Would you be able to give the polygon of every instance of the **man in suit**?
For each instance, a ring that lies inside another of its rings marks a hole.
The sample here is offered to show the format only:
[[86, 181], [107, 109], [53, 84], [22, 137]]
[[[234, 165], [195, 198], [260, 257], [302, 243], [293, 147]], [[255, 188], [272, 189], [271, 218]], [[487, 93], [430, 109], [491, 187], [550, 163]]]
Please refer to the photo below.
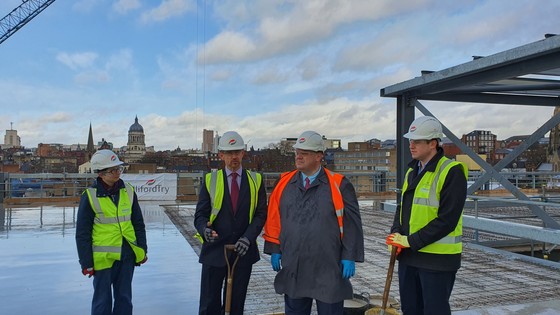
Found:
[[[243, 314], [248, 285], [252, 269], [252, 265], [260, 259], [256, 241], [266, 221], [267, 209], [266, 193], [261, 174], [242, 169], [242, 160], [245, 153], [245, 145], [240, 135], [234, 131], [228, 131], [220, 138], [218, 146], [220, 159], [225, 162], [224, 168], [207, 174], [201, 187], [195, 214], [194, 223], [197, 230], [199, 239], [203, 242], [199, 260], [202, 265], [199, 310], [200, 315], [210, 315], [223, 314], [226, 293], [224, 281], [227, 276], [227, 269], [224, 253], [224, 245], [235, 244], [235, 255], [239, 256], [232, 287], [231, 314]], [[228, 257], [232, 262], [236, 257]]]

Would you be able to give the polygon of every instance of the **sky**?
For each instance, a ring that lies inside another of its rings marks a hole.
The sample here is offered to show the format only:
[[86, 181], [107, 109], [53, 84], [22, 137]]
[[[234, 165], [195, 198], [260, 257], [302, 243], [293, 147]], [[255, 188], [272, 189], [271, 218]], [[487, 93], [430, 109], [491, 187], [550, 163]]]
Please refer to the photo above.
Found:
[[[382, 88], [418, 77], [422, 70], [437, 71], [471, 61], [473, 56], [487, 56], [543, 39], [545, 33], [559, 33], [560, 0], [461, 0], [453, 1], [419, 0], [404, 1], [384, 0], [258, 0], [207, 0], [57, 0], [0, 45], [0, 142], [7, 129], [16, 129], [23, 146], [31, 148], [41, 143], [86, 144], [90, 123], [95, 143], [104, 139], [119, 147], [126, 145], [129, 128], [137, 117], [144, 129], [146, 145], [160, 150], [201, 148], [203, 128], [222, 134], [230, 129], [239, 132], [249, 147], [264, 148], [285, 138], [296, 137], [306, 130], [314, 130], [328, 138], [341, 139], [344, 148], [348, 142], [396, 138], [396, 100], [379, 96]], [[476, 130], [490, 130], [500, 139], [533, 132], [552, 116], [553, 108], [497, 105], [422, 103], [457, 136]], [[21, 0], [1, 0], [0, 16], [4, 17], [21, 4]]]

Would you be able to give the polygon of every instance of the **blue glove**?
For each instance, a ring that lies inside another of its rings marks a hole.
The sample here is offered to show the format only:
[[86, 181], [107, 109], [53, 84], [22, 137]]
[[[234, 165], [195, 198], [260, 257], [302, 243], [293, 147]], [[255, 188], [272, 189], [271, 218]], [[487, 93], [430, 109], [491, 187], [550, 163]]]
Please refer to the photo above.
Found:
[[355, 263], [354, 261], [346, 260], [341, 260], [342, 272], [342, 276], [344, 279], [348, 279], [355, 275]]
[[271, 264], [274, 271], [280, 271], [281, 267], [281, 263], [280, 263], [282, 254], [278, 253], [272, 253], [271, 258]]

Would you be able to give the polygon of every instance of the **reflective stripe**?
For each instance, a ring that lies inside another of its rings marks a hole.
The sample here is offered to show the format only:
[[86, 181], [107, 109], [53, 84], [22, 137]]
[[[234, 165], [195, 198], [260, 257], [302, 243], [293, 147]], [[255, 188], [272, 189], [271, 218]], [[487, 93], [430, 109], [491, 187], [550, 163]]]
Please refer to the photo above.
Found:
[[427, 206], [432, 207], [439, 207], [439, 201], [437, 195], [437, 186], [439, 179], [440, 176], [442, 172], [447, 166], [449, 164], [453, 161], [451, 160], [445, 160], [440, 167], [438, 172], [435, 176], [431, 186], [428, 198], [414, 197], [413, 202], [415, 204]]
[[[206, 174], [205, 184], [209, 194], [211, 206], [211, 211], [209, 219], [211, 225], [217, 217], [221, 209], [223, 202], [225, 185], [223, 181], [223, 169]], [[262, 176], [258, 173], [247, 170], [244, 171], [247, 173], [250, 193], [249, 223], [251, 223], [258, 203], [258, 191], [262, 183]], [[203, 238], [198, 232], [194, 235], [201, 243], [205, 243]]]
[[[119, 190], [119, 200], [118, 204], [114, 204], [113, 200], [108, 196], [98, 197], [96, 188], [88, 188], [85, 192], [88, 196], [92, 210], [95, 214], [92, 236], [92, 240], [95, 245], [92, 245], [94, 266], [95, 270], [103, 270], [111, 267], [114, 261], [120, 260], [123, 239], [129, 243], [135, 255], [135, 260], [137, 263], [145, 258], [145, 250], [138, 246], [135, 233], [134, 227], [131, 220], [134, 198], [134, 188], [129, 184], [125, 182], [125, 186]], [[120, 234], [123, 237], [115, 237]]]
[[440, 244], [454, 244], [461, 243], [462, 241], [462, 237], [461, 235], [457, 236], [450, 236], [448, 235], [439, 240], [433, 243]]
[[[248, 179], [249, 179], [250, 191], [253, 192], [253, 191], [257, 192], [260, 187], [258, 183], [257, 177], [257, 173], [252, 171], [248, 171], [249, 176]], [[251, 193], [251, 198], [250, 209], [251, 209], [253, 213], [257, 206], [257, 199], [258, 201], [257, 194], [255, 194]], [[253, 215], [251, 213], [250, 218], [250, 223], [251, 223]]]
[[[441, 190], [445, 182], [445, 178], [453, 166], [460, 165], [463, 169], [465, 179], [468, 178], [468, 172], [465, 166], [461, 163], [442, 157], [438, 162], [434, 171], [432, 172], [427, 171], [418, 183], [414, 193], [413, 202], [409, 221], [410, 227], [409, 235], [412, 235], [424, 227], [430, 222], [438, 217], [439, 201]], [[421, 252], [433, 254], [457, 254], [462, 252], [462, 217], [460, 217], [453, 231], [446, 236], [435, 242], [427, 245], [417, 251]], [[410, 168], [405, 176], [405, 180], [403, 184], [402, 198], [404, 198], [404, 194], [408, 189], [408, 182], [409, 174], [414, 169]], [[402, 211], [400, 218], [402, 223]]]
[[107, 224], [112, 224], [122, 222], [130, 221], [131, 219], [131, 215], [125, 215], [123, 216], [114, 217], [108, 218], [105, 217], [101, 218], [97, 218], [96, 223]]
[[339, 182], [335, 178], [336, 173], [333, 172], [327, 169], [325, 169], [327, 173], [331, 187], [331, 189], [334, 188], [332, 192], [333, 203], [335, 207], [335, 214], [336, 214], [339, 227], [340, 234], [340, 238], [343, 239], [344, 230], [343, 225], [344, 207], [344, 203], [342, 199], [342, 195], [340, 191], [340, 184], [342, 180], [342, 175]]
[[120, 253], [121, 251], [121, 247], [109, 246], [92, 246], [93, 252], [97, 252], [116, 253]]
[[[91, 187], [87, 189], [92, 202], [92, 207], [94, 211], [99, 215], [94, 218], [94, 223], [106, 224], [110, 224], [129, 221], [131, 220], [131, 215], [127, 215], [107, 218], [101, 207], [99, 199], [96, 193], [96, 189]], [[133, 202], [134, 197], [134, 193], [133, 189], [131, 185], [125, 185], [131, 206]]]
[[134, 198], [134, 191], [132, 185], [128, 184], [125, 184], [126, 189], [129, 199], [131, 207], [132, 207]]
[[102, 216], [104, 216], [103, 212], [101, 209], [100, 203], [99, 200], [96, 195], [96, 189], [92, 188], [88, 188], [87, 190], [89, 191], [89, 195], [91, 198], [93, 204], [92, 205], [93, 210], [101, 217]]
[[[292, 178], [299, 172], [295, 169], [294, 171], [282, 173], [279, 180], [274, 188], [269, 200], [268, 211], [268, 217], [264, 227], [264, 232], [263, 237], [266, 241], [277, 244], [280, 244], [279, 237], [281, 228], [280, 215], [280, 198], [286, 186]], [[339, 187], [344, 177], [343, 175], [331, 171], [325, 168], [324, 168], [331, 190], [331, 196], [334, 207], [335, 213], [339, 227], [340, 237], [342, 240], [344, 233], [343, 225], [344, 209], [344, 201]]]
[[209, 193], [210, 197], [212, 210], [211, 211], [211, 224], [213, 220], [212, 216], [213, 217], [215, 218], [218, 214], [220, 210], [221, 206], [221, 201], [220, 203], [220, 207], [215, 207], [216, 198], [217, 176], [217, 171], [213, 171], [211, 172], [210, 183], [210, 189]]

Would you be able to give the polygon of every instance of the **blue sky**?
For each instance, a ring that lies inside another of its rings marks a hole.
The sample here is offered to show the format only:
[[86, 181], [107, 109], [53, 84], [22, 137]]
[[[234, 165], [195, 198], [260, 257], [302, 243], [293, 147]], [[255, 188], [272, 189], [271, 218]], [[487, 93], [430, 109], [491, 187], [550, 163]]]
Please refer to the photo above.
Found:
[[[558, 33], [560, 2], [553, 0], [434, 1], [348, 0], [283, 1], [273, 0], [246, 1], [240, 0], [203, 1], [187, 0], [58, 0], [0, 45], [0, 91], [1, 95], [0, 130], [10, 129], [11, 121], [25, 147], [35, 147], [40, 143], [85, 144], [90, 122], [96, 142], [104, 138], [118, 147], [126, 145], [128, 129], [137, 115], [145, 132], [146, 144], [158, 150], [200, 148], [203, 128], [223, 132], [236, 129], [250, 145], [260, 148], [310, 129], [344, 142], [396, 138], [395, 99], [378, 97], [381, 88], [419, 76], [421, 70], [439, 70], [470, 61], [473, 55], [485, 56], [543, 39], [545, 33]], [[426, 107], [458, 136], [476, 129], [490, 130], [501, 139], [514, 135], [531, 133], [552, 116], [552, 108], [463, 104], [459, 107], [434, 102]], [[22, 0], [2, 0], [0, 4], [0, 16], [5, 16], [20, 4]]]

